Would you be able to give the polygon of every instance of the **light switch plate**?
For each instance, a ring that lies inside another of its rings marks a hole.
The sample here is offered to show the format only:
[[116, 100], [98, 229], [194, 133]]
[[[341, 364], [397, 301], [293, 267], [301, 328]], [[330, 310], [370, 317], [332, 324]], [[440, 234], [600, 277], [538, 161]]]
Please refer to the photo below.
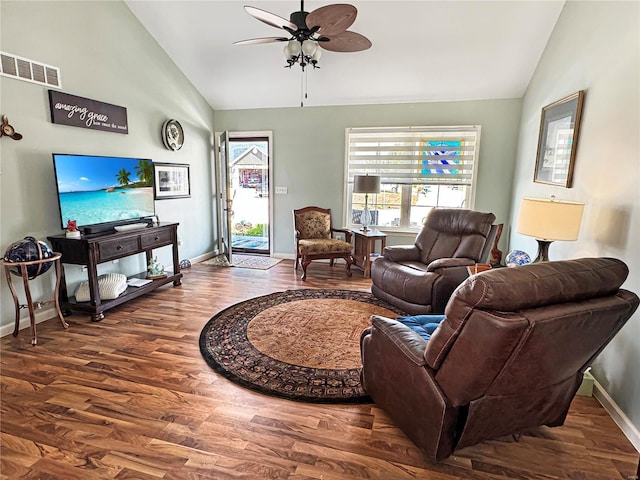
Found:
[[275, 193], [278, 194], [287, 194], [288, 192], [288, 188], [284, 186], [276, 186], [275, 189]]

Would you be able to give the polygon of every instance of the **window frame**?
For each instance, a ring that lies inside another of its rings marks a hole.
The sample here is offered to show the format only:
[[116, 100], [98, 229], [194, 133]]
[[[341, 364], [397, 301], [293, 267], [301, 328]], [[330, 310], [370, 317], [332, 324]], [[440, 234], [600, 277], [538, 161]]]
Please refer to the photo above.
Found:
[[[479, 158], [481, 134], [481, 125], [457, 125], [455, 126], [420, 126], [382, 127], [349, 127], [345, 129], [344, 190], [344, 214], [343, 221], [347, 228], [360, 228], [361, 224], [353, 222], [353, 178], [349, 176], [350, 168], [350, 153], [351, 133], [357, 133], [378, 132], [390, 134], [395, 133], [399, 136], [403, 134], [413, 135], [417, 133], [441, 135], [449, 135], [459, 132], [464, 136], [472, 134], [475, 136], [470, 182], [467, 184], [463, 182], [458, 183], [433, 180], [416, 183], [399, 184], [401, 187], [400, 226], [389, 226], [371, 225], [380, 230], [393, 233], [409, 232], [414, 233], [420, 230], [420, 226], [412, 227], [410, 223], [412, 190], [415, 185], [463, 185], [468, 189], [463, 205], [457, 208], [473, 209], [475, 204], [477, 177]], [[369, 194], [369, 205], [379, 203], [376, 194]], [[374, 169], [371, 169], [371, 174], [381, 174]], [[390, 183], [384, 181], [384, 176], [381, 184]]]

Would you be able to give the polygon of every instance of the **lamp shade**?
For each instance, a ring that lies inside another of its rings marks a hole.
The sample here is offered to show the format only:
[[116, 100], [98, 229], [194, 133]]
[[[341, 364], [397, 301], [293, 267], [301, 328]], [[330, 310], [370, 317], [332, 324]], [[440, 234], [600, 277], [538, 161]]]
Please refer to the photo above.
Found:
[[380, 176], [358, 175], [354, 175], [354, 186], [353, 193], [380, 193]]
[[584, 207], [583, 203], [556, 200], [552, 199], [523, 198], [520, 207], [516, 232], [542, 240], [553, 241], [559, 240], [566, 241], [577, 240], [580, 228]]

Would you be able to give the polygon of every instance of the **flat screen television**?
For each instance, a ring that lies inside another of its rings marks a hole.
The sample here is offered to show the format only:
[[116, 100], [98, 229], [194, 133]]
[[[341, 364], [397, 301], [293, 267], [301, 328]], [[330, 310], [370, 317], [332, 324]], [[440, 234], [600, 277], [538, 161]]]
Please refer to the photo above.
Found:
[[85, 233], [94, 233], [110, 230], [115, 226], [135, 222], [155, 215], [153, 179], [153, 163], [150, 159], [53, 153], [53, 159], [57, 190], [57, 196], [61, 219], [62, 229], [66, 228], [67, 220], [76, 220], [78, 228]]

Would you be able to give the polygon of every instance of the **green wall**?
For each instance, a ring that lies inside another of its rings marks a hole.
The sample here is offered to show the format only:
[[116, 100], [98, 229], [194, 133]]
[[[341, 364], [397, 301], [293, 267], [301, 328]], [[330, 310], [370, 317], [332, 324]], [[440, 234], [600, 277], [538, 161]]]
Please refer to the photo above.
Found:
[[[516, 145], [521, 106], [521, 99], [433, 103], [291, 108], [247, 110], [216, 111], [216, 131], [240, 131], [273, 130], [273, 170], [274, 186], [287, 186], [288, 195], [274, 195], [274, 254], [279, 255], [294, 255], [292, 209], [310, 205], [316, 205], [331, 208], [336, 226], [343, 226], [345, 139], [345, 129], [351, 127], [395, 126], [481, 125], [481, 134], [477, 189], [475, 209], [494, 212], [498, 222], [507, 223], [510, 215], [511, 184], [515, 165]], [[415, 234], [390, 237], [388, 244], [411, 242]]]
[[[46, 241], [46, 235], [62, 233], [56, 195], [51, 152], [143, 157], [162, 162], [190, 164], [192, 198], [156, 201], [156, 208], [160, 221], [179, 221], [180, 258], [191, 258], [212, 250], [214, 245], [211, 188], [212, 169], [213, 111], [122, 2], [31, 2], [2, 0], [0, 4], [0, 43], [2, 51], [60, 67], [63, 92], [127, 107], [129, 134], [125, 135], [54, 124], [50, 123], [48, 87], [0, 76], [0, 110], [24, 138], [18, 142], [6, 137], [0, 138], [0, 150], [2, 173], [0, 184], [0, 248], [3, 252], [13, 242], [30, 234]], [[185, 131], [185, 146], [175, 153], [164, 148], [160, 134], [162, 123], [169, 118], [179, 119]], [[6, 282], [2, 279], [0, 321], [5, 334], [14, 319], [13, 302]], [[31, 290], [35, 300], [50, 300], [53, 275], [47, 274], [31, 282]], [[140, 256], [121, 261], [119, 265], [103, 264], [100, 272], [117, 269], [132, 273], [145, 270], [144, 257]], [[87, 276], [78, 266], [65, 269], [71, 288]], [[170, 249], [164, 248], [157, 251], [161, 263], [170, 264]]]
[[[520, 202], [523, 197], [549, 198], [551, 194], [561, 199], [585, 202], [585, 208], [580, 236], [577, 242], [553, 242], [549, 253], [552, 260], [596, 256], [616, 257], [627, 263], [631, 272], [623, 287], [640, 294], [640, 4], [636, 2], [571, 2], [566, 4], [524, 97], [515, 177], [511, 223], [516, 221]], [[573, 180], [573, 188], [569, 189], [533, 183], [533, 179], [541, 108], [579, 90], [585, 90], [585, 98]], [[640, 376], [637, 369], [640, 364], [640, 313], [636, 313], [598, 358], [593, 367], [593, 375], [633, 424], [627, 434], [640, 449]], [[537, 249], [535, 239], [512, 233], [511, 245], [534, 255]]]

